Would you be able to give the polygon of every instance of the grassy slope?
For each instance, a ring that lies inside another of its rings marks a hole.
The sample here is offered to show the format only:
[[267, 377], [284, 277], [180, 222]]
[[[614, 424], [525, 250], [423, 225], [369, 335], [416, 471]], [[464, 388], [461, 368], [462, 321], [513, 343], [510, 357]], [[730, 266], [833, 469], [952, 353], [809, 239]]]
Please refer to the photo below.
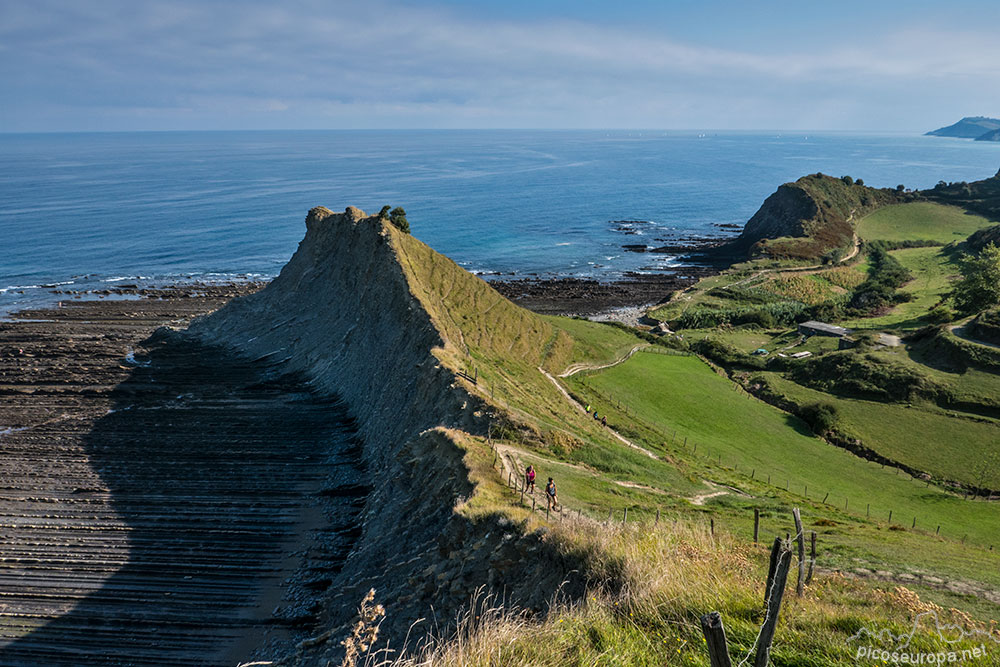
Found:
[[506, 300], [487, 284], [413, 237], [389, 227], [393, 243], [413, 293], [421, 301], [444, 336], [446, 345], [436, 352], [442, 363], [453, 369], [478, 374], [478, 384], [467, 388], [508, 409], [509, 416], [519, 425], [518, 443], [556, 459], [583, 464], [607, 473], [630, 475], [642, 480], [657, 479], [680, 488], [690, 488], [693, 483], [666, 462], [653, 461], [636, 451], [623, 446], [589, 417], [570, 407], [554, 385], [537, 369], [541, 366], [555, 375], [574, 362], [587, 360], [597, 364], [612, 362], [643, 341], [628, 332], [603, 324], [560, 318], [541, 317]]
[[[658, 525], [644, 521], [605, 524], [568, 518], [550, 523], [520, 504], [518, 494], [505, 486], [490, 465], [491, 451], [481, 440], [453, 432], [476, 487], [473, 495], [456, 509], [469, 517], [485, 517], [500, 511], [529, 529], [544, 528], [548, 543], [567, 553], [586, 553], [594, 574], [603, 580], [617, 582], [612, 590], [595, 589], [576, 604], [556, 603], [544, 619], [530, 619], [491, 600], [474, 612], [460, 617], [461, 629], [453, 639], [432, 646], [419, 656], [403, 656], [393, 667], [493, 665], [570, 666], [709, 665], [697, 620], [709, 608], [722, 612], [732, 655], [737, 662], [751, 652], [761, 620], [761, 591], [766, 569], [766, 546], [753, 544], [718, 526], [713, 536], [699, 518], [667, 517]], [[801, 599], [787, 594], [772, 652], [772, 664], [826, 667], [851, 663], [856, 648], [848, 639], [862, 627], [901, 635], [910, 629], [915, 614], [935, 607], [945, 620], [984, 629], [995, 607], [972, 604], [956, 595], [911, 584], [909, 589], [886, 590], [880, 582], [820, 574]], [[916, 633], [911, 646], [922, 653], [949, 649], [947, 645], [930, 630]], [[904, 531], [879, 535], [873, 531], [867, 536], [896, 548], [927, 538]], [[820, 564], [827, 564], [826, 549], [836, 549], [837, 534], [845, 525], [829, 521], [822, 527]], [[764, 531], [784, 531], [789, 525], [766, 509], [762, 512]], [[957, 604], [970, 610], [972, 618], [946, 608]], [[954, 550], [947, 557], [960, 561], [966, 554]], [[725, 507], [716, 507], [714, 516], [724, 517]], [[957, 648], [977, 645], [970, 640]], [[942, 610], [927, 599], [945, 605]]]
[[963, 240], [977, 230], [992, 224], [989, 220], [957, 207], [928, 202], [914, 202], [888, 206], [872, 213], [861, 220], [857, 226], [857, 233], [864, 240], [886, 240], [890, 241], [923, 240], [935, 241], [945, 244]]
[[807, 485], [813, 498], [830, 493], [830, 502], [842, 505], [847, 499], [856, 511], [870, 504], [873, 512], [881, 515], [891, 509], [896, 517], [909, 522], [916, 515], [922, 525], [951, 525], [951, 535], [960, 532], [983, 544], [996, 539], [996, 526], [1000, 524], [1000, 506], [971, 503], [890, 472], [812, 437], [798, 420], [770, 406], [733, 391], [732, 384], [695, 358], [640, 353], [624, 364], [572, 380], [574, 389], [600, 406], [627, 396], [632, 420], [640, 420], [668, 441], [676, 429], [679, 438], [686, 437], [713, 460], [720, 454], [722, 465], [737, 466], [744, 471], [756, 470], [756, 477], [770, 474], [773, 484], [804, 490]]
[[[973, 469], [985, 452], [1000, 452], [1000, 424], [992, 421], [955, 418], [932, 406], [918, 406], [910, 407], [856, 399], [835, 397], [797, 384], [774, 374], [768, 374], [772, 387], [798, 404], [825, 403], [836, 405], [840, 415], [840, 428], [847, 435], [860, 438], [866, 446], [891, 459], [902, 462], [940, 477], [975, 484]], [[990, 477], [987, 483], [992, 488], [1000, 487], [1000, 469]]]
[[851, 319], [841, 323], [845, 326], [856, 329], [881, 329], [890, 328], [904, 330], [917, 329], [927, 324], [926, 314], [950, 292], [952, 280], [958, 275], [958, 268], [953, 258], [946, 250], [939, 247], [928, 247], [897, 250], [890, 252], [906, 268], [910, 270], [914, 278], [900, 289], [913, 295], [913, 299], [894, 307], [887, 313], [876, 317]]
[[[787, 505], [804, 505], [809, 525], [820, 516], [839, 519], [821, 528], [821, 564], [828, 566], [870, 564], [901, 571], [923, 568], [972, 576], [981, 571], [995, 572], [1000, 586], [1000, 562], [985, 566], [980, 548], [939, 540], [934, 549], [926, 549], [927, 536], [909, 531], [896, 532], [762, 483], [670, 443], [664, 430], [675, 411], [665, 410], [649, 423], [636, 414], [638, 401], [661, 402], [679, 388], [659, 383], [655, 374], [624, 385], [630, 392], [628, 415], [610, 402], [603, 406], [610, 418], [660, 454], [656, 461], [621, 445], [587, 417], [573, 409], [536, 367], [559, 371], [576, 362], [608, 363], [643, 341], [623, 331], [592, 323], [535, 316], [501, 299], [491, 288], [411, 237], [390, 230], [391, 240], [412, 289], [444, 335], [444, 347], [435, 353], [450, 368], [479, 373], [480, 383], [469, 388], [497, 401], [520, 426], [500, 443], [512, 449], [519, 463], [530, 462], [558, 476], [563, 504], [603, 519], [608, 508], [630, 507], [630, 519], [651, 519], [658, 508], [674, 518], [671, 528], [654, 530], [650, 523], [608, 528], [592, 521], [548, 523], [549, 537], [567, 551], [586, 552], [595, 572], [606, 571], [608, 579], [626, 580], [621, 593], [597, 592], [577, 606], [558, 606], [540, 623], [500, 612], [476, 623], [470, 618], [464, 637], [438, 646], [442, 664], [595, 665], [708, 664], [697, 628], [697, 616], [714, 607], [724, 614], [734, 650], [749, 650], [759, 623], [759, 590], [766, 562], [765, 550], [747, 543], [750, 503], [762, 509], [764, 533], [788, 531]], [[852, 653], [845, 639], [863, 624], [903, 632], [910, 619], [876, 584], [820, 576], [805, 599], [788, 601], [775, 647], [776, 664], [842, 665]], [[694, 358], [641, 353], [631, 362], [591, 375], [599, 379], [643, 365], [642, 359], [687, 369], [675, 381], [700, 386], [717, 409], [686, 425], [696, 433], [719, 424], [719, 406], [771, 436], [752, 443], [767, 448], [770, 441], [829, 452], [781, 412], [731, 393], [730, 385]], [[473, 497], [458, 510], [475, 517], [500, 512], [531, 530], [546, 524], [541, 515], [519, 506], [519, 495], [504, 487], [491, 465], [492, 453], [483, 440], [455, 432], [477, 487]], [[706, 507], [694, 507], [684, 498], [704, 488], [699, 480], [706, 476], [745, 486], [755, 498], [714, 500]], [[740, 433], [729, 430], [727, 438], [716, 436], [715, 448], [754, 457]], [[958, 604], [986, 618], [993, 608], [982, 611], [950, 594], [923, 590], [949, 605]], [[717, 536], [709, 536], [704, 524], [707, 512], [717, 520]], [[920, 635], [917, 643], [928, 648], [938, 646], [930, 635]], [[908, 483], [900, 479], [887, 481], [902, 493]], [[807, 467], [796, 457], [795, 468]]]

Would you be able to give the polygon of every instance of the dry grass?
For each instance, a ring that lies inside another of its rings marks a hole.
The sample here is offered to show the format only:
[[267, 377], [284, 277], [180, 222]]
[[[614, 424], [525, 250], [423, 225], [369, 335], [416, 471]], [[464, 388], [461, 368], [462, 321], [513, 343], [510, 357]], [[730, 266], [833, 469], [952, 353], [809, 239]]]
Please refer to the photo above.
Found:
[[832, 284], [845, 289], [853, 289], [865, 281], [867, 277], [865, 273], [854, 266], [841, 266], [822, 272], [820, 275]]
[[[752, 652], [763, 617], [763, 589], [767, 550], [724, 535], [712, 536], [704, 525], [687, 520], [654, 524], [605, 525], [588, 519], [552, 525], [547, 537], [562, 548], [587, 551], [595, 579], [584, 600], [554, 599], [545, 617], [534, 616], [480, 591], [457, 619], [456, 630], [446, 637], [428, 636], [416, 652], [393, 656], [384, 650], [365, 664], [371, 667], [464, 667], [602, 665], [708, 665], [698, 620], [702, 613], [714, 610], [722, 612], [734, 665]], [[995, 636], [995, 657], [1000, 657], [1000, 636], [995, 628], [978, 623], [964, 614], [921, 601], [917, 594], [907, 589], [881, 590], [869, 584], [836, 575], [819, 576], [801, 599], [787, 591], [772, 652], [772, 664], [828, 666], [851, 664], [856, 648], [849, 639], [864, 626], [904, 634], [919, 614], [933, 608], [944, 619], [979, 633], [960, 646], [977, 646]], [[948, 647], [930, 628], [915, 637], [912, 645], [916, 651], [937, 651]]]

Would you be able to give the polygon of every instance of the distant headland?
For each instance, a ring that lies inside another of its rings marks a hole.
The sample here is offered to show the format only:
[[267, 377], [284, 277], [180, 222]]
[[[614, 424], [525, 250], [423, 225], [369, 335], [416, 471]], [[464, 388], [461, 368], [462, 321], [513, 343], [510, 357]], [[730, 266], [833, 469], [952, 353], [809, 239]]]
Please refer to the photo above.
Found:
[[959, 138], [969, 138], [978, 141], [1000, 141], [1000, 119], [981, 116], [976, 117], [966, 117], [949, 126], [928, 132], [924, 136], [935, 136]]

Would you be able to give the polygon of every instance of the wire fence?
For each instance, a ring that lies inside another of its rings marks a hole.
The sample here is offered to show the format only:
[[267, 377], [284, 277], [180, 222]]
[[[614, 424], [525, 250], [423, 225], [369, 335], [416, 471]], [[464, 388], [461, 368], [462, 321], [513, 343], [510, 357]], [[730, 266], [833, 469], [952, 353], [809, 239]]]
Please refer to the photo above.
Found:
[[[827, 507], [860, 516], [864, 506], [864, 518], [890, 530], [902, 530], [928, 537], [945, 537], [959, 540], [961, 544], [977, 545], [989, 551], [994, 551], [994, 544], [970, 542], [967, 534], [952, 533], [946, 524], [926, 524], [918, 514], [902, 514], [894, 508], [875, 506], [869, 501], [852, 503], [850, 497], [830, 490], [814, 489], [811, 494], [808, 483], [795, 480], [783, 471], [774, 473], [745, 465], [741, 473], [757, 482], [797, 495]], [[585, 517], [584, 510], [563, 507], [563, 511], [547, 512], [548, 503], [543, 495], [541, 503], [533, 494], [528, 493], [522, 465], [507, 452], [500, 454], [493, 438], [489, 436], [488, 443], [495, 453], [494, 464], [501, 463], [498, 469], [501, 475], [506, 470], [508, 474], [504, 482], [519, 498], [519, 502], [526, 507], [530, 502], [532, 510], [545, 513], [550, 521], [553, 514], [558, 521], [567, 516]], [[659, 509], [636, 506], [620, 506], [616, 509], [609, 506], [607, 522], [620, 518], [622, 522], [645, 521], [656, 525], [667, 516]], [[726, 466], [720, 453], [716, 457], [708, 447], [700, 447], [696, 442], [674, 437], [677, 445], [696, 455], [700, 452], [704, 458], [735, 473], [741, 472], [738, 463]], [[721, 486], [717, 495], [733, 494], [746, 495], [742, 490]], [[767, 517], [771, 510], [752, 508], [757, 524], [761, 517]], [[925, 485], [925, 481], [895, 469], [898, 475], [905, 476], [915, 483]], [[710, 529], [714, 532], [717, 514], [710, 517]], [[598, 510], [598, 520], [603, 514]], [[754, 542], [758, 538], [754, 530]], [[706, 499], [714, 494], [706, 494]], [[588, 511], [594, 513], [592, 506]]]

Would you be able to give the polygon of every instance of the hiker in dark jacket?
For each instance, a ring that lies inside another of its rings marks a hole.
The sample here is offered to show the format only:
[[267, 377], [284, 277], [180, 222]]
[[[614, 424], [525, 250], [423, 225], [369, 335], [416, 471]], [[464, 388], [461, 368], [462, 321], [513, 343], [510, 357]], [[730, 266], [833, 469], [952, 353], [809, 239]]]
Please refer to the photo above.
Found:
[[552, 477], [549, 477], [547, 487], [546, 485], [545, 491], [547, 502], [547, 509], [558, 509], [558, 502], [556, 486]]

